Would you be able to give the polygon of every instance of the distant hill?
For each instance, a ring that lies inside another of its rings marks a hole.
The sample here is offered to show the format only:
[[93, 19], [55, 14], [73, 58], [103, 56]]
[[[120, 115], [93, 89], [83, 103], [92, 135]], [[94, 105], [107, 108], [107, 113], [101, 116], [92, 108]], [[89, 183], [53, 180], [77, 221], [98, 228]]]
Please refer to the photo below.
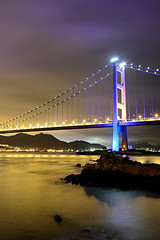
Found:
[[61, 141], [53, 136], [49, 134], [45, 134], [41, 133], [36, 135], [30, 135], [21, 133], [13, 136], [8, 136], [0, 135], [0, 144], [7, 144], [11, 146], [18, 147], [34, 148], [43, 149], [47, 148], [62, 149], [66, 150], [65, 149], [84, 150], [88, 150], [92, 148], [102, 148], [105, 146], [98, 144], [91, 144], [87, 142], [83, 141], [75, 141], [68, 143], [64, 141]]
[[160, 145], [153, 145], [147, 142], [142, 142], [138, 141], [140, 142], [136, 142], [132, 141], [134, 142], [130, 142], [130, 146], [131, 144], [133, 148], [151, 148], [149, 149], [153, 148], [157, 150], [159, 150], [160, 149]]

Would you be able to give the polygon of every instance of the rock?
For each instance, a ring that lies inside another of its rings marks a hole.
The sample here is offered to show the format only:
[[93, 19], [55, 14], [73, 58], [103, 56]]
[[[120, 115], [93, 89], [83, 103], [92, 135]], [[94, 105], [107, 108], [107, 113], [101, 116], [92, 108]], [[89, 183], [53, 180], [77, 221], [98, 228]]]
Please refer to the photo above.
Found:
[[62, 222], [62, 217], [58, 215], [55, 215], [54, 217], [55, 221], [59, 223]]
[[84, 232], [90, 233], [91, 231], [88, 229], [84, 229], [84, 230], [81, 231]]
[[130, 190], [128, 189], [137, 190], [144, 190], [154, 192], [160, 192], [160, 187], [159, 189], [160, 181], [160, 165], [156, 164], [142, 164], [142, 163], [130, 160], [128, 157], [124, 158], [121, 156], [119, 156], [112, 152], [110, 153], [106, 152], [101, 155], [99, 160], [95, 163], [87, 163], [83, 168], [79, 175], [75, 175], [73, 174], [66, 177], [65, 180], [67, 182], [72, 182], [72, 184], [79, 184], [87, 186], [97, 186], [113, 188], [119, 188], [122, 190]]
[[82, 167], [80, 163], [79, 163], [75, 165], [77, 166], [75, 167]]
[[114, 239], [115, 240], [114, 235], [115, 237], [115, 233], [114, 232], [111, 236], [111, 234], [107, 236], [107, 239]]

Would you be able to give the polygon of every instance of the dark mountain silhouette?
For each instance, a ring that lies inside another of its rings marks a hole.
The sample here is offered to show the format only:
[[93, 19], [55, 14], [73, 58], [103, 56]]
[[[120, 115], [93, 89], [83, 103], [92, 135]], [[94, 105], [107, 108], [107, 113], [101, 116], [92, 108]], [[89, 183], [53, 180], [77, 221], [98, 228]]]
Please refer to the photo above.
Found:
[[41, 133], [36, 135], [30, 135], [21, 133], [13, 136], [6, 136], [0, 135], [0, 144], [7, 144], [11, 146], [17, 147], [36, 148], [42, 149], [46, 148], [63, 149], [85, 150], [86, 149], [87, 150], [93, 148], [101, 148], [105, 146], [98, 144], [91, 144], [87, 142], [83, 141], [75, 141], [68, 143], [64, 141], [62, 141], [49, 134], [45, 134]]
[[130, 144], [134, 149], [139, 148], [150, 148], [151, 149], [152, 148], [156, 150], [160, 150], [160, 145], [153, 145], [147, 142], [143, 142], [137, 141], [139, 142], [133, 141], [131, 142], [130, 143]]
[[134, 142], [134, 141], [129, 144], [131, 144], [133, 148], [153, 148], [154, 147], [155, 148], [159, 146], [151, 145], [150, 143], [146, 142], [142, 142], [138, 141], [140, 142]]

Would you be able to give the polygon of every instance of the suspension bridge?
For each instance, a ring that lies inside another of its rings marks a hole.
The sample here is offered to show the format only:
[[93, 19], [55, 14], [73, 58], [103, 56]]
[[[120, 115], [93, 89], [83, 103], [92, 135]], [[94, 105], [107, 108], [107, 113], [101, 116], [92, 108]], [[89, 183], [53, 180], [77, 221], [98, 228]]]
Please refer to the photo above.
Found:
[[113, 127], [113, 135], [112, 150], [118, 151], [120, 146], [119, 141], [119, 133], [122, 133], [122, 149], [128, 149], [127, 127], [132, 126], [160, 124], [160, 118], [159, 114], [160, 108], [160, 96], [159, 92], [160, 86], [160, 70], [135, 64], [129, 64], [122, 61], [117, 58], [113, 58], [110, 63], [104, 66], [93, 74], [57, 96], [26, 112], [4, 122], [0, 123], [0, 134], [10, 133], [44, 131], [72, 129], [98, 128], [102, 128]]

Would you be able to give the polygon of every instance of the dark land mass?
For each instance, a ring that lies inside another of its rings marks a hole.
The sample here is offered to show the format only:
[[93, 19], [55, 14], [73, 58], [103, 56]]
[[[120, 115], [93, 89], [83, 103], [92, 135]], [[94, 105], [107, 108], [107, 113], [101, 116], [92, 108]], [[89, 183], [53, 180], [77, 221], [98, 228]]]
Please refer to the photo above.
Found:
[[41, 133], [36, 135], [30, 135], [21, 133], [16, 135], [10, 136], [6, 136], [0, 135], [0, 144], [7, 144], [14, 147], [31, 148], [44, 149], [48, 149], [50, 148], [58, 150], [59, 149], [68, 150], [66, 149], [81, 150], [87, 150], [93, 148], [101, 149], [105, 146], [98, 144], [91, 144], [87, 142], [83, 141], [75, 141], [67, 143], [68, 142], [62, 141], [49, 134], [45, 134]]
[[[115, 152], [120, 155], [128, 155], [126, 156], [131, 155], [149, 155], [160, 156], [160, 152], [155, 152], [142, 150], [132, 149], [131, 150], [127, 150]], [[76, 154], [81, 155], [100, 155], [104, 153], [106, 153], [109, 151], [105, 150], [101, 149], [103, 150], [86, 151], [80, 151], [76, 152]]]
[[142, 164], [142, 163], [130, 160], [129, 157], [125, 157], [119, 156], [112, 152], [107, 154], [107, 152], [102, 154], [99, 160], [94, 164], [86, 164], [79, 175], [75, 175], [73, 174], [66, 177], [65, 180], [67, 183], [70, 182], [73, 184], [78, 184], [86, 186], [96, 186], [108, 188], [118, 188], [122, 190], [141, 190], [160, 193], [160, 165], [156, 164]]
[[160, 149], [160, 145], [153, 145], [147, 142], [143, 142], [141, 141], [137, 142], [133, 141], [134, 142], [130, 142], [130, 145], [132, 145], [132, 148], [136, 149], [137, 148], [150, 148], [150, 149], [154, 148], [155, 150], [159, 150]]

